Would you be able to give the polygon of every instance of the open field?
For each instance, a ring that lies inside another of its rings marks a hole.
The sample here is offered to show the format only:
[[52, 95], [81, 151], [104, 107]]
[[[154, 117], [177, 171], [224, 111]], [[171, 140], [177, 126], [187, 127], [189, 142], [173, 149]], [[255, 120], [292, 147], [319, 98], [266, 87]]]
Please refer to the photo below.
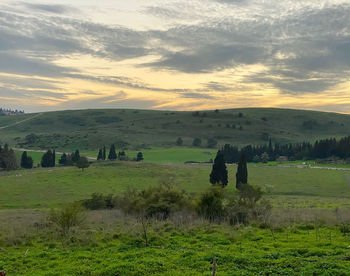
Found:
[[217, 260], [217, 275], [349, 275], [350, 241], [348, 236], [342, 235], [337, 227], [306, 228], [301, 225], [295, 225], [288, 228], [262, 229], [255, 227], [234, 227], [223, 224], [219, 225], [193, 221], [177, 225], [169, 221], [153, 223], [149, 233], [151, 245], [146, 247], [140, 237], [140, 225], [135, 221], [128, 218], [121, 218], [116, 214], [108, 214], [110, 225], [106, 224], [106, 214], [102, 212], [95, 212], [91, 215], [93, 220], [88, 230], [78, 232], [71, 237], [71, 242], [66, 243], [41, 232], [41, 230], [33, 228], [31, 233], [23, 232], [21, 238], [17, 241], [10, 238], [5, 242], [16, 242], [16, 246], [8, 246], [0, 243], [0, 269], [6, 269], [10, 275], [85, 275], [107, 276], [125, 275], [211, 275], [213, 258]]
[[[209, 187], [209, 176], [211, 169], [211, 164], [162, 164], [127, 162], [110, 162], [95, 163], [83, 172], [74, 167], [59, 167], [48, 169], [19, 170], [11, 172], [2, 172], [0, 178], [0, 188], [2, 195], [0, 199], [0, 208], [41, 208], [56, 207], [62, 204], [89, 197], [94, 192], [117, 194], [129, 188], [141, 189], [161, 183], [174, 184], [191, 193], [198, 194]], [[274, 205], [286, 207], [312, 207], [323, 208], [350, 207], [350, 171], [313, 169], [305, 168], [254, 165], [249, 164], [249, 183], [263, 187]], [[230, 193], [234, 192], [236, 166], [228, 165], [230, 185], [225, 189]]]
[[[218, 141], [218, 146], [229, 143], [241, 146], [248, 144], [260, 144], [265, 143], [271, 138], [273, 142], [284, 143], [306, 141], [312, 141], [322, 138], [347, 136], [350, 132], [350, 115], [298, 110], [258, 108], [236, 109], [214, 111], [201, 111], [197, 114], [192, 112], [177, 112], [163, 111], [115, 109], [105, 110], [83, 110], [51, 112], [0, 117], [0, 143], [9, 142], [13, 147], [17, 147], [41, 149], [54, 148], [59, 151], [71, 151], [78, 148], [82, 151], [96, 150], [104, 145], [116, 144], [117, 149], [134, 149], [174, 147], [178, 137], [182, 137], [185, 147], [191, 146], [194, 138], [201, 138], [203, 148], [207, 147], [207, 138], [213, 138]], [[24, 121], [18, 124], [13, 123]], [[27, 137], [30, 134], [35, 134]]]

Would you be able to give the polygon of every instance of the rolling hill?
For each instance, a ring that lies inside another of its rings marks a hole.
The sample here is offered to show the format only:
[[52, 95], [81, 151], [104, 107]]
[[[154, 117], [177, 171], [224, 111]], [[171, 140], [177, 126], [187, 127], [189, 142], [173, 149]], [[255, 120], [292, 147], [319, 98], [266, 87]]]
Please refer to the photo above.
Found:
[[265, 143], [271, 138], [273, 142], [285, 143], [307, 141], [313, 141], [320, 138], [345, 136], [350, 134], [350, 115], [312, 111], [266, 108], [246, 108], [240, 109], [216, 110], [189, 112], [119, 109], [87, 110], [73, 110], [6, 116], [0, 116], [0, 143], [8, 143], [14, 147], [32, 148], [39, 149], [55, 148], [59, 150], [72, 150], [78, 148], [82, 150], [95, 150], [104, 145], [115, 143], [117, 147], [132, 150], [148, 148], [162, 148], [175, 146], [178, 137], [182, 138], [184, 147], [190, 147], [194, 138], [199, 137], [202, 141], [202, 148], [207, 147], [207, 139], [212, 138], [218, 141], [218, 146], [229, 143], [241, 146], [248, 144], [260, 144]]

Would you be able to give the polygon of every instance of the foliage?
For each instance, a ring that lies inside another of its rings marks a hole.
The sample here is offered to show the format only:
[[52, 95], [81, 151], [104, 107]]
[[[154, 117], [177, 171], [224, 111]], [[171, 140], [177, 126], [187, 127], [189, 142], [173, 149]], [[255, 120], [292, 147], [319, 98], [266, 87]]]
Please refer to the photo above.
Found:
[[136, 161], [139, 161], [137, 162], [144, 160], [142, 152], [138, 152], [136, 159]]
[[116, 145], [112, 144], [109, 151], [108, 158], [110, 160], [116, 160], [117, 158], [116, 149], [115, 151], [115, 146]]
[[177, 147], [178, 146], [182, 146], [183, 144], [183, 139], [180, 137], [179, 137], [176, 142]]
[[209, 189], [200, 195], [196, 208], [199, 215], [211, 221], [216, 221], [220, 220], [224, 217], [225, 213], [224, 206], [224, 190], [219, 187], [215, 186], [214, 186]]
[[215, 159], [212, 167], [212, 171], [210, 175], [210, 183], [213, 184], [218, 184], [222, 186], [223, 187], [227, 186], [228, 182], [228, 174], [225, 162], [223, 155], [219, 150]]
[[2, 168], [6, 170], [12, 170], [17, 168], [17, 161], [16, 156], [13, 150], [9, 148], [7, 144], [6, 143], [3, 149], [0, 145], [0, 168]]
[[56, 210], [52, 209], [49, 214], [48, 219], [48, 221], [58, 227], [59, 230], [63, 236], [67, 236], [72, 228], [74, 227], [83, 225], [86, 219], [86, 217], [84, 216], [82, 207], [78, 204], [70, 204], [59, 210]]
[[216, 147], [218, 142], [213, 138], [208, 138], [207, 143], [207, 147], [210, 148], [214, 148]]
[[244, 152], [242, 152], [241, 155], [240, 159], [238, 163], [236, 177], [236, 187], [239, 191], [248, 181], [248, 177], [247, 164], [246, 157]]
[[90, 165], [90, 164], [87, 158], [83, 156], [80, 156], [79, 160], [75, 163], [76, 167], [80, 169], [82, 169], [83, 172], [84, 170], [84, 169], [89, 167]]
[[49, 167], [54, 167], [55, 165], [55, 150], [51, 151], [52, 150], [48, 150], [47, 152], [43, 154], [41, 161], [41, 166], [46, 168]]
[[201, 146], [201, 142], [202, 142], [200, 138], [194, 138], [193, 141], [192, 145], [196, 147], [200, 147]]
[[22, 154], [21, 159], [21, 166], [22, 168], [31, 169], [33, 166], [33, 160], [32, 158], [28, 156], [26, 151], [25, 150]]
[[83, 206], [87, 209], [93, 210], [104, 209], [110, 209], [115, 207], [113, 195], [112, 194], [108, 195], [104, 195], [100, 193], [93, 193], [91, 196], [91, 198], [87, 199], [81, 201], [82, 206]]

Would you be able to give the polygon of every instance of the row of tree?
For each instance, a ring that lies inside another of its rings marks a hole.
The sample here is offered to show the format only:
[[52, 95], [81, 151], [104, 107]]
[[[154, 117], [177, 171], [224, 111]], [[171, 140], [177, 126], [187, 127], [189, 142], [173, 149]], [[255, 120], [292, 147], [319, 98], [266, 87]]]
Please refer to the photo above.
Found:
[[333, 157], [344, 159], [350, 158], [350, 136], [347, 136], [338, 140], [334, 138], [319, 140], [314, 143], [307, 142], [291, 144], [284, 144], [272, 143], [271, 138], [267, 145], [253, 146], [255, 145], [248, 145], [240, 149], [238, 147], [227, 144], [220, 149], [226, 163], [237, 163], [242, 153], [244, 152], [248, 162], [256, 162], [275, 161], [279, 158], [284, 157], [289, 160], [306, 160], [321, 159]]
[[[128, 158], [125, 152], [126, 151], [119, 151], [117, 155], [116, 150], [114, 143], [110, 147], [108, 155], [108, 160], [112, 160], [110, 161], [117, 160], [124, 160], [122, 161], [128, 160]], [[103, 148], [99, 149], [97, 157], [97, 160], [106, 160], [106, 147], [104, 146]], [[136, 157], [135, 161], [140, 161], [144, 160], [142, 152], [138, 152]]]

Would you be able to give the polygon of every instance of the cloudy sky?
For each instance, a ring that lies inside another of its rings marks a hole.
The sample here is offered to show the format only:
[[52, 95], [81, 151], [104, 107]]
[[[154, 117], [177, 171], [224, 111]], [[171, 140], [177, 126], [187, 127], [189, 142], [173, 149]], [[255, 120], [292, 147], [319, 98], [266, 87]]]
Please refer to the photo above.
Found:
[[104, 0], [16, 1], [0, 0], [0, 107], [23, 109], [27, 112], [83, 108], [132, 108], [186, 110], [243, 107], [282, 107], [331, 111], [350, 113], [350, 4], [348, 0], [179, 0], [175, 1], [153, 0]]

